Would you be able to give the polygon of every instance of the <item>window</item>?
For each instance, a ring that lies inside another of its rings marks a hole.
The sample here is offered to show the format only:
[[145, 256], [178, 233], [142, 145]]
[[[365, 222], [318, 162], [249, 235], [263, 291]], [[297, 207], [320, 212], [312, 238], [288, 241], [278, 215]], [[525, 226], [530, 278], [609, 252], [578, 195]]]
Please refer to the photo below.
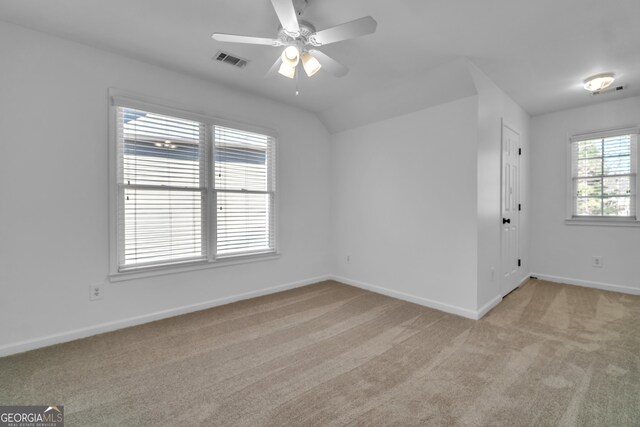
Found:
[[226, 127], [214, 126], [215, 152], [215, 179], [217, 214], [217, 256], [221, 258], [246, 253], [268, 252], [272, 250], [275, 237], [273, 219], [275, 187], [275, 161], [274, 145], [270, 137], [241, 131]]
[[571, 139], [571, 174], [572, 218], [578, 219], [636, 220], [637, 202], [636, 196], [638, 183], [637, 170], [638, 162], [637, 149], [638, 129], [627, 129], [625, 130], [576, 136]]
[[221, 261], [276, 253], [276, 198], [275, 137], [263, 133], [247, 131], [234, 126], [218, 124], [216, 120], [166, 110], [114, 98], [115, 135], [114, 144], [116, 164], [112, 226], [116, 230], [112, 240], [116, 249], [112, 253], [112, 273], [140, 272], [151, 268], [214, 264]]

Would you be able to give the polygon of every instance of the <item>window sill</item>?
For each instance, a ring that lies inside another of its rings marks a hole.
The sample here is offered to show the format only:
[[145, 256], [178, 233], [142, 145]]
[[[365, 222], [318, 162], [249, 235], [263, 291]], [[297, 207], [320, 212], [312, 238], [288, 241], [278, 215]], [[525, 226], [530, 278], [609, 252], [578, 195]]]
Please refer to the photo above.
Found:
[[640, 227], [640, 221], [633, 219], [621, 219], [605, 218], [590, 217], [586, 218], [573, 218], [565, 219], [565, 225], [592, 226], [598, 226], [631, 227]]
[[281, 255], [277, 252], [268, 252], [270, 253], [239, 256], [219, 259], [214, 261], [199, 261], [191, 263], [178, 265], [157, 267], [151, 267], [115, 273], [109, 275], [109, 282], [118, 282], [179, 273], [206, 269], [223, 267], [235, 265], [279, 259]]

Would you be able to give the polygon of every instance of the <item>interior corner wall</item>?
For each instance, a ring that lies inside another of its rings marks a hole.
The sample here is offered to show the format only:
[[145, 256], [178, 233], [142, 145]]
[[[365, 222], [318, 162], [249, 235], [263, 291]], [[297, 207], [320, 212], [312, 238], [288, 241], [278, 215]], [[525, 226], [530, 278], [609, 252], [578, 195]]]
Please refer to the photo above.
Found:
[[523, 209], [520, 214], [519, 257], [523, 262], [519, 272], [519, 281], [524, 280], [530, 273], [530, 240], [531, 232], [530, 171], [531, 158], [530, 149], [530, 119], [528, 114], [472, 63], [468, 63], [478, 92], [478, 135], [477, 178], [478, 264], [477, 279], [478, 293], [477, 308], [481, 311], [504, 296], [500, 286], [501, 268], [501, 160], [502, 126], [503, 120], [520, 134], [522, 151], [520, 162], [520, 199]]
[[[2, 59], [0, 86], [0, 346], [0, 353], [37, 346], [89, 334], [102, 324], [110, 328], [123, 327], [122, 321], [139, 322], [150, 315], [197, 307], [209, 301], [222, 301], [233, 296], [250, 295], [282, 285], [291, 286], [326, 276], [329, 272], [328, 260], [330, 191], [329, 187], [330, 135], [315, 115], [282, 104], [131, 59], [5, 23], [0, 23], [0, 55]], [[269, 127], [279, 132], [279, 212], [281, 257], [275, 260], [201, 270], [108, 284], [109, 249], [108, 236], [108, 90], [112, 87], [166, 100], [170, 105], [231, 120]], [[104, 300], [89, 302], [90, 284], [105, 284]]]
[[[568, 171], [567, 173], [567, 146], [570, 135], [640, 125], [640, 97], [629, 97], [539, 116], [532, 118], [532, 151], [534, 168], [532, 175], [532, 216], [533, 226], [532, 249], [533, 257], [532, 272], [541, 277], [556, 281], [584, 285], [636, 294], [640, 294], [640, 264], [638, 260], [640, 237], [640, 227], [565, 225]], [[602, 256], [602, 268], [592, 268], [592, 256]]]
[[470, 317], [475, 314], [477, 261], [476, 204], [478, 109], [477, 96], [466, 98], [338, 133], [333, 135], [331, 160], [332, 168], [332, 271], [341, 280], [395, 296]]

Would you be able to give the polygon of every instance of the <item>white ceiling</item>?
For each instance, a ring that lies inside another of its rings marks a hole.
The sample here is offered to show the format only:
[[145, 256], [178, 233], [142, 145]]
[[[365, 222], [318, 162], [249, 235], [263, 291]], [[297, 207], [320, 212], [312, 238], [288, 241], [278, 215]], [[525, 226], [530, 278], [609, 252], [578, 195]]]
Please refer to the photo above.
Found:
[[[165, 66], [203, 78], [233, 86], [319, 113], [343, 109], [355, 98], [382, 103], [391, 88], [426, 79], [434, 70], [463, 57], [469, 58], [528, 112], [533, 115], [598, 102], [606, 98], [589, 96], [581, 87], [582, 80], [593, 73], [615, 71], [619, 83], [629, 86], [622, 96], [640, 94], [640, 0], [348, 0], [312, 0], [303, 17], [319, 30], [371, 14], [379, 23], [375, 34], [323, 47], [323, 51], [351, 68], [347, 76], [338, 79], [322, 71], [312, 78], [302, 78], [299, 83], [300, 95], [295, 97], [295, 82], [280, 76], [268, 79], [262, 78], [281, 51], [276, 48], [215, 42], [210, 37], [214, 31], [275, 38], [278, 22], [269, 0], [0, 0], [0, 20], [10, 22]], [[249, 60], [247, 68], [238, 69], [211, 59], [221, 49]]]

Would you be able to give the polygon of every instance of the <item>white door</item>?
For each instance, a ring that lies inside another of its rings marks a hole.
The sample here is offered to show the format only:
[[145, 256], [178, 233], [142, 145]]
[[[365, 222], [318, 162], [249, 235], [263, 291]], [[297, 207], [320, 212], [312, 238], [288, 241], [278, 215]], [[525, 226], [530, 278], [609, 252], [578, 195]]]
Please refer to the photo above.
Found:
[[502, 216], [500, 220], [501, 228], [501, 288], [503, 296], [515, 289], [520, 283], [518, 272], [520, 262], [519, 257], [519, 221], [520, 199], [519, 195], [520, 177], [519, 161], [520, 157], [520, 135], [514, 130], [503, 123], [502, 130], [502, 162], [501, 185], [501, 210]]

